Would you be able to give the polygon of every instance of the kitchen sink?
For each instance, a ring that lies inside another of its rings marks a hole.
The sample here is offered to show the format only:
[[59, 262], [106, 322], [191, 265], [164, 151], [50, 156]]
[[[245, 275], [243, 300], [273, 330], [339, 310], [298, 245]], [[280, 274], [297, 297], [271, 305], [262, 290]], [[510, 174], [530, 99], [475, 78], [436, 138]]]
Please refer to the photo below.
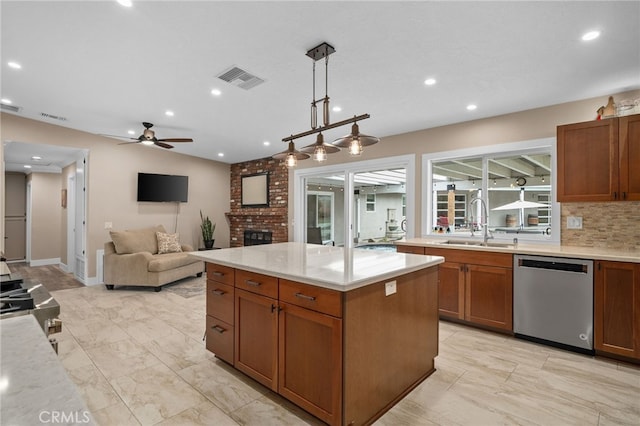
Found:
[[486, 243], [482, 241], [464, 240], [448, 240], [440, 243], [440, 244], [447, 245], [470, 246], [486, 247], [507, 248], [513, 248], [514, 244], [510, 243], [496, 242], [492, 242], [490, 241]]

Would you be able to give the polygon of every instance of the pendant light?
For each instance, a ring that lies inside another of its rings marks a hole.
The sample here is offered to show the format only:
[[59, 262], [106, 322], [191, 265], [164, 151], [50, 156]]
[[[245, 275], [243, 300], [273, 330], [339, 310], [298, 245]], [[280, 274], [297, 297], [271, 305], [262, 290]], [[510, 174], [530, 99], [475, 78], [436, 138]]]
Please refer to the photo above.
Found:
[[357, 122], [353, 122], [351, 134], [347, 135], [335, 140], [333, 143], [334, 146], [342, 148], [348, 148], [349, 153], [354, 156], [357, 156], [361, 154], [364, 146], [370, 146], [379, 142], [379, 138], [367, 135], [360, 134]]
[[316, 161], [321, 162], [326, 160], [328, 154], [339, 152], [341, 150], [335, 146], [330, 144], [324, 143], [324, 139], [322, 133], [318, 133], [316, 141], [314, 144], [301, 148], [300, 151], [304, 153], [312, 153], [311, 158]]
[[[313, 60], [313, 98], [311, 104], [311, 129], [282, 139], [285, 142], [289, 142], [289, 147], [286, 151], [273, 155], [272, 158], [285, 160], [288, 167], [294, 167], [298, 160], [309, 158], [311, 153], [314, 160], [321, 162], [326, 160], [328, 154], [337, 152], [342, 148], [348, 148], [351, 155], [361, 155], [363, 147], [377, 143], [379, 139], [375, 137], [360, 134], [357, 121], [369, 118], [369, 114], [363, 114], [349, 119], [334, 123], [330, 123], [330, 99], [328, 95], [328, 57], [336, 51], [332, 46], [324, 42], [305, 53]], [[325, 97], [316, 100], [315, 79], [315, 62], [323, 58], [325, 59]], [[325, 143], [322, 132], [331, 129], [352, 123], [352, 133], [330, 144]], [[296, 151], [293, 142], [296, 139], [313, 134], [317, 134], [317, 138], [315, 143]], [[322, 102], [322, 126], [318, 126], [317, 110], [319, 102]]]
[[289, 145], [287, 150], [276, 154], [271, 157], [277, 159], [285, 160], [286, 166], [290, 168], [296, 166], [298, 160], [302, 160], [310, 158], [310, 155], [301, 152], [296, 150], [295, 146], [293, 141], [289, 141]]

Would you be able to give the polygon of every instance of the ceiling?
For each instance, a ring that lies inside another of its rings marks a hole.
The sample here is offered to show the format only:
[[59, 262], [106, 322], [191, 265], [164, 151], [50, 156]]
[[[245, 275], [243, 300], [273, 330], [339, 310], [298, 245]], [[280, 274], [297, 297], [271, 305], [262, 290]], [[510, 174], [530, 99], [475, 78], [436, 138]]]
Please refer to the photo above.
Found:
[[[137, 137], [143, 130], [142, 121], [154, 123], [157, 138], [194, 138], [194, 143], [175, 143], [175, 152], [231, 163], [266, 157], [287, 148], [280, 139], [309, 129], [313, 62], [305, 53], [322, 42], [328, 42], [337, 50], [329, 58], [329, 95], [332, 106], [341, 106], [342, 112], [331, 112], [331, 123], [367, 113], [372, 117], [359, 123], [362, 133], [381, 137], [593, 97], [640, 88], [640, 1], [572, 2], [409, 2], [313, 1], [298, 2], [192, 1], [133, 1], [133, 7], [123, 7], [115, 1], [1, 1], [1, 85], [4, 112], [97, 134]], [[235, 66], [265, 81], [247, 90], [221, 80], [217, 76]], [[324, 60], [316, 64], [316, 98], [324, 96]], [[350, 132], [349, 125], [325, 132], [326, 142]], [[588, 43], [580, 39], [588, 30], [600, 30], [600, 37]], [[313, 135], [295, 141], [297, 148], [314, 143]], [[8, 67], [10, 60], [21, 64], [21, 70]], [[437, 83], [428, 87], [423, 81], [433, 77]], [[476, 104], [478, 109], [467, 111], [468, 104]]]

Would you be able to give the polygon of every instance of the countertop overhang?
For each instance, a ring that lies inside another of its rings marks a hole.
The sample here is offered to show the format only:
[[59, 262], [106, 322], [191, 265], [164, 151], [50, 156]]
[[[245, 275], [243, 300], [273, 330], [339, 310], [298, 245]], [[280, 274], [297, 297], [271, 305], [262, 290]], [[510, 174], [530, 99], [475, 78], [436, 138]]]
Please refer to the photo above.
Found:
[[427, 256], [362, 249], [347, 249], [339, 247], [291, 242], [205, 251], [189, 252], [190, 255], [204, 261], [317, 286], [342, 291], [348, 291], [390, 278], [434, 266], [444, 262], [444, 258], [439, 256]]
[[507, 247], [493, 247], [470, 245], [445, 244], [446, 239], [442, 239], [422, 237], [399, 240], [394, 243], [411, 246], [443, 248], [449, 249], [470, 250], [487, 251], [520, 254], [561, 257], [582, 259], [615, 261], [636, 263], [640, 263], [640, 250], [630, 249], [622, 249], [598, 247], [587, 247], [547, 244], [539, 244], [521, 243]]

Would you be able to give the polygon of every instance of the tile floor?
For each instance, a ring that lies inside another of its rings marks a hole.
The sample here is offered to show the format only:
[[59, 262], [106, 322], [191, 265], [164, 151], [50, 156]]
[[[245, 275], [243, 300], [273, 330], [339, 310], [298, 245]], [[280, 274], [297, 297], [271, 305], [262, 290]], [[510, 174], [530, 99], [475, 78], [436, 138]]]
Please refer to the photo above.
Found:
[[[60, 359], [85, 399], [97, 422], [102, 425], [317, 425], [321, 423], [275, 394], [235, 371], [206, 351], [202, 340], [205, 324], [205, 302], [203, 293], [164, 290], [158, 293], [139, 289], [107, 291], [103, 286], [92, 286], [52, 292], [61, 307], [64, 331], [58, 335]], [[387, 426], [415, 425], [640, 425], [640, 367], [571, 353], [500, 335], [442, 321], [440, 328], [440, 353], [436, 360], [437, 371], [374, 424]]]

